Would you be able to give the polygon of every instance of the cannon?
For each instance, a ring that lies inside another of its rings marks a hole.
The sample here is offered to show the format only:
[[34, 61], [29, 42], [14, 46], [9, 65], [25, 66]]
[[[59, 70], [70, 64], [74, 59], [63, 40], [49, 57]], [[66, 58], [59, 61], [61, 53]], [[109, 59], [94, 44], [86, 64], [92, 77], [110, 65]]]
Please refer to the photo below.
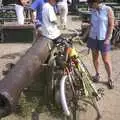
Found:
[[25, 88], [29, 85], [34, 81], [36, 76], [37, 76], [39, 72], [43, 70], [43, 68], [42, 64], [44, 64], [48, 57], [50, 53], [50, 44], [52, 48], [52, 41], [46, 40], [45, 41], [43, 37], [41, 37], [33, 43], [31, 48], [28, 49], [28, 50], [20, 59], [16, 64], [10, 71], [0, 82], [0, 118], [8, 115], [13, 112], [18, 101], [21, 93], [24, 89]]

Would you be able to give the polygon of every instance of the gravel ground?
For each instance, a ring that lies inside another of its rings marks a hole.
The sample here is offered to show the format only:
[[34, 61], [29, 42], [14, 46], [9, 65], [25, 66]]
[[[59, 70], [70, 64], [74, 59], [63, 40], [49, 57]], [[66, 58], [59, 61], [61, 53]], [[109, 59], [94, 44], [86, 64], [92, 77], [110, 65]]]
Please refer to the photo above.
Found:
[[[120, 50], [118, 49], [114, 50], [112, 50], [111, 53], [113, 68], [113, 79], [115, 82], [115, 87], [113, 90], [109, 90], [106, 85], [107, 78], [105, 70], [102, 62], [100, 58], [100, 70], [101, 78], [99, 83], [95, 84], [97, 86], [95, 87], [100, 87], [104, 88], [104, 97], [99, 101], [98, 102], [99, 108], [102, 116], [101, 120], [119, 120], [120, 118], [120, 80], [120, 69], [119, 71], [120, 63]], [[1, 44], [0, 45], [0, 79], [3, 79], [2, 71], [5, 70], [5, 65], [10, 62], [14, 62], [14, 63], [18, 61], [21, 55], [23, 55], [28, 48], [31, 47], [31, 44], [11, 44], [3, 43]], [[25, 107], [28, 113], [29, 110], [30, 114], [25, 113], [25, 111], [23, 111], [24, 113], [24, 115], [13, 114], [4, 118], [1, 119], [4, 120], [31, 120], [31, 112], [34, 111], [34, 107], [35, 109], [37, 104], [42, 98], [42, 96], [39, 97], [39, 101], [38, 102], [35, 96], [31, 96], [32, 100], [32, 102], [28, 100], [26, 103], [29, 103], [29, 105], [25, 104], [26, 106]], [[64, 120], [58, 114], [58, 116], [53, 113], [52, 114], [46, 110], [46, 109], [43, 104], [38, 114], [39, 118], [39, 120]], [[70, 29], [80, 29], [81, 27], [80, 25], [81, 23], [78, 17], [74, 16], [69, 16], [68, 19], [68, 30], [63, 31], [61, 32], [66, 33], [70, 32], [69, 28]], [[91, 54], [87, 55], [85, 55], [85, 52], [83, 52], [83, 56], [84, 62], [88, 68], [91, 74], [94, 74], [93, 64], [92, 63]], [[79, 51], [84, 50], [86, 51], [86, 47], [81, 47], [77, 44], [76, 43], [76, 47]], [[28, 105], [33, 106], [33, 109], [28, 110]], [[90, 116], [89, 118], [82, 120], [91, 120]], [[39, 91], [37, 92], [33, 94], [38, 94], [40, 95]], [[33, 104], [36, 103], [35, 105]], [[40, 89], [36, 89], [38, 90]]]

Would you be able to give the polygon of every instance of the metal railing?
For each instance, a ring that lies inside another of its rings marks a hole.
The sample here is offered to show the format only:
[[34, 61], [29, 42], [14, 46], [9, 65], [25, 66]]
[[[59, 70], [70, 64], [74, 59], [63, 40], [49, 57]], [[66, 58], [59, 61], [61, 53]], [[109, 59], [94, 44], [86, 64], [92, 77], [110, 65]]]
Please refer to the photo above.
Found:
[[[6, 22], [12, 22], [16, 21], [17, 23], [17, 17], [15, 8], [15, 4], [11, 4], [7, 6], [2, 6], [1, 4], [0, 9], [0, 23], [3, 24]], [[24, 9], [25, 23], [30, 23], [31, 21], [31, 10], [29, 6], [25, 6]]]

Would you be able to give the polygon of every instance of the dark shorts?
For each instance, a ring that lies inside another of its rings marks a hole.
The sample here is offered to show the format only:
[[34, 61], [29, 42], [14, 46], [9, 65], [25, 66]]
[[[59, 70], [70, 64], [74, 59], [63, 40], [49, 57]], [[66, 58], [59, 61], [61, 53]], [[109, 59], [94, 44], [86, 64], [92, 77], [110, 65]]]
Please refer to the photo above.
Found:
[[111, 44], [106, 44], [108, 45], [104, 44], [104, 40], [98, 40], [96, 39], [88, 38], [87, 47], [93, 49], [91, 50], [95, 49], [101, 51], [102, 53], [107, 52], [111, 50]]

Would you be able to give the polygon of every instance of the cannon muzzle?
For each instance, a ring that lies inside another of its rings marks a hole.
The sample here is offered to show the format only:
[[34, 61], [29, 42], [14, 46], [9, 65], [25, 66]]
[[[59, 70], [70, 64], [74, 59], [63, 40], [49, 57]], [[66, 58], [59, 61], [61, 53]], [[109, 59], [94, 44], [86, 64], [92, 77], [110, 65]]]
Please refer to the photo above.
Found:
[[8, 98], [7, 98], [3, 95], [0, 94], [0, 118], [6, 116], [11, 113], [12, 109], [11, 111], [11, 106], [9, 102]]
[[52, 45], [52, 41], [46, 40], [44, 38], [40, 37], [32, 46], [32, 47], [28, 49], [28, 50], [25, 54], [25, 55], [21, 57], [19, 61], [17, 63], [3, 79], [3, 80], [0, 81], [0, 117], [3, 117], [8, 115], [12, 112], [13, 112], [15, 108], [21, 93], [24, 89], [25, 88], [29, 86], [32, 82], [36, 80], [36, 76], [38, 76], [41, 70], [42, 71], [43, 69], [42, 64], [46, 61], [50, 53], [50, 45]]

